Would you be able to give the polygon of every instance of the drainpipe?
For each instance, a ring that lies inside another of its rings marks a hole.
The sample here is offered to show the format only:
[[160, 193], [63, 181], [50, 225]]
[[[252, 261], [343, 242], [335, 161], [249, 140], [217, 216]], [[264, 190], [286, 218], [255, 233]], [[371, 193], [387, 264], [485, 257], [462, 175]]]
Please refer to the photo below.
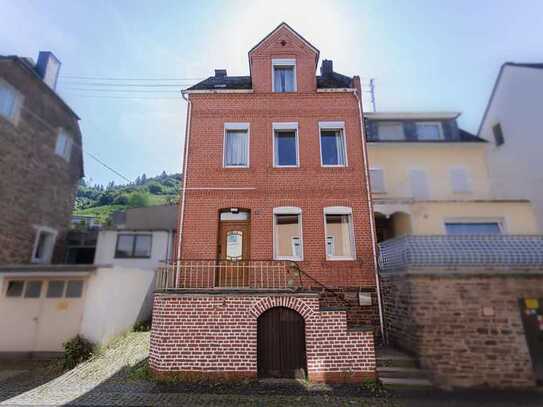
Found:
[[184, 157], [183, 183], [182, 185], [181, 204], [178, 227], [177, 246], [176, 255], [175, 260], [179, 260], [181, 255], [181, 244], [183, 228], [185, 197], [187, 175], [188, 161], [188, 154], [190, 138], [190, 132], [191, 116], [192, 104], [190, 98], [186, 96], [184, 92], [182, 92], [182, 97], [187, 103], [187, 116], [185, 136]]
[[380, 329], [383, 340], [386, 343], [382, 305], [380, 283], [378, 270], [377, 247], [375, 228], [375, 222], [369, 177], [368, 162], [367, 148], [362, 108], [360, 78], [354, 77], [352, 82], [356, 82], [355, 85], [354, 95], [357, 101], [361, 132], [361, 136], [364, 164], [365, 182], [367, 193], [368, 208], [369, 212], [372, 244], [372, 249], [374, 264], [376, 286], [378, 305], [380, 324]]

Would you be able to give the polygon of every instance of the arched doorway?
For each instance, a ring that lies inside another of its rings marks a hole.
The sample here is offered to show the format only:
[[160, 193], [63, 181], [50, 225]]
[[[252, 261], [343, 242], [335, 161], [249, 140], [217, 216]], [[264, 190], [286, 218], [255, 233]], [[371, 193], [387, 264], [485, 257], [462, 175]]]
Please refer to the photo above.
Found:
[[304, 319], [298, 312], [286, 307], [275, 307], [266, 311], [259, 316], [257, 324], [257, 357], [258, 377], [263, 378], [306, 378], [305, 324]]

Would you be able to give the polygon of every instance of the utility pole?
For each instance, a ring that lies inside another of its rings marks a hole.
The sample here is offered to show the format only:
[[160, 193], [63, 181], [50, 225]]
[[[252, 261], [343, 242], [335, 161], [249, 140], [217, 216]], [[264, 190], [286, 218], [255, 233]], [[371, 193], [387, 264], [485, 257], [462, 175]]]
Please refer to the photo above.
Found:
[[371, 103], [373, 112], [376, 112], [375, 92], [375, 81], [372, 77], [370, 80], [370, 85]]

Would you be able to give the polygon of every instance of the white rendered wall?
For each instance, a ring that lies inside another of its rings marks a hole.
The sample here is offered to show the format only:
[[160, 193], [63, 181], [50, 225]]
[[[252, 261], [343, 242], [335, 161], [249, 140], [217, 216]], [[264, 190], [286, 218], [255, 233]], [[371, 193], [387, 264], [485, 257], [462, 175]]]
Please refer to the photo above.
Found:
[[[481, 128], [480, 136], [488, 140], [487, 160], [489, 171], [491, 189], [496, 198], [513, 199], [523, 198], [531, 200], [536, 213], [540, 233], [543, 233], [543, 69], [539, 69], [505, 66], [490, 107], [485, 120]], [[501, 147], [495, 145], [492, 127], [499, 122], [502, 128], [505, 142]]]

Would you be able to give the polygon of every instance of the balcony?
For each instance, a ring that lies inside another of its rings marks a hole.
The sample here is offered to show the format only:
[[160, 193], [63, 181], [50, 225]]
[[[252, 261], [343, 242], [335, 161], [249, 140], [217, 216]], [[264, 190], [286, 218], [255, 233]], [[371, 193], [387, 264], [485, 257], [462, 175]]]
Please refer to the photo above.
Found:
[[295, 261], [255, 260], [232, 261], [220, 260], [180, 260], [162, 266], [157, 270], [156, 289], [165, 291], [174, 290], [201, 289], [224, 290], [278, 290], [297, 291], [303, 288], [302, 277], [303, 273]]
[[418, 236], [409, 235], [384, 241], [379, 244], [379, 264], [381, 273], [386, 273], [405, 270], [414, 267], [444, 267], [448, 268], [463, 267], [510, 268], [530, 268], [543, 266], [543, 236], [535, 235], [434, 235]]

